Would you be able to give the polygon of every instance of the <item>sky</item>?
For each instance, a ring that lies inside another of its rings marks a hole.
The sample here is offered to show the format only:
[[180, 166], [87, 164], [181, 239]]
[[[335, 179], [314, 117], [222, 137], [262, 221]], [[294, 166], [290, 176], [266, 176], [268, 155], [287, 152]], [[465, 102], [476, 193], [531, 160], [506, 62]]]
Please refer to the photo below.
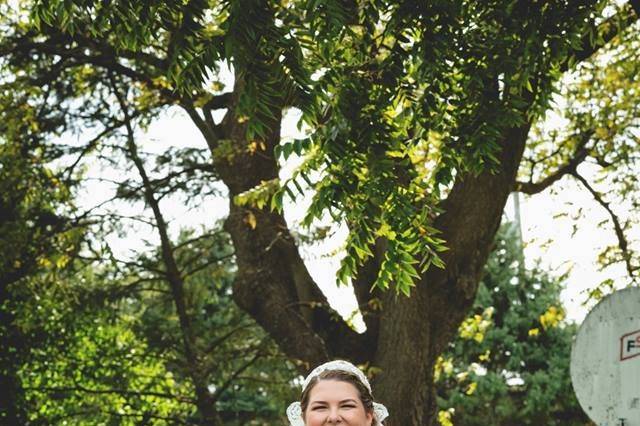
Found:
[[[624, 272], [619, 268], [600, 273], [595, 263], [598, 250], [602, 245], [614, 242], [614, 233], [596, 229], [595, 224], [607, 217], [589, 197], [587, 193], [565, 178], [555, 188], [533, 196], [520, 195], [520, 218], [523, 236], [525, 259], [528, 267], [538, 264], [545, 270], [557, 275], [569, 271], [562, 299], [569, 320], [581, 323], [592, 304], [585, 306], [586, 292], [607, 277], [615, 277]], [[302, 249], [302, 254], [312, 276], [324, 291], [332, 305], [345, 317], [352, 315], [356, 305], [352, 290], [345, 286], [337, 286], [335, 276], [347, 231], [344, 226], [333, 226], [333, 237]], [[206, 144], [198, 131], [187, 116], [179, 110], [171, 110], [154, 123], [139, 139], [144, 151], [160, 153], [170, 146], [206, 148]], [[180, 227], [210, 225], [216, 220], [222, 220], [228, 212], [228, 202], [225, 197], [209, 198], [197, 209], [189, 210], [178, 200], [170, 199], [163, 201], [162, 209], [171, 220], [171, 229], [175, 237]], [[112, 235], [109, 239], [112, 246], [125, 257], [139, 250], [144, 250], [146, 242], [153, 244], [158, 240], [152, 230], [141, 225], [136, 225], [135, 231], [123, 236]], [[108, 185], [101, 189], [99, 184], [95, 182], [81, 194], [83, 204], [89, 206], [109, 197], [110, 190]], [[309, 199], [298, 199], [295, 204], [285, 203], [285, 219], [295, 228], [302, 217]], [[298, 116], [293, 109], [285, 118], [282, 133], [283, 141], [302, 136], [295, 126]], [[557, 215], [566, 210], [568, 205], [572, 209], [584, 208], [585, 213], [581, 226], [573, 233], [573, 220]], [[121, 173], [106, 169], [94, 168], [88, 172], [96, 177], [118, 178]], [[290, 161], [283, 165], [281, 179], [289, 176], [301, 159], [292, 156]], [[505, 208], [505, 218], [514, 219], [513, 198], [510, 198]], [[134, 215], [141, 206], [117, 206]], [[356, 326], [362, 325], [356, 316], [355, 321]]]
[[[546, 191], [540, 194], [521, 198], [521, 218], [525, 248], [525, 262], [529, 268], [539, 261], [543, 269], [559, 276], [568, 271], [568, 276], [561, 297], [567, 312], [567, 318], [580, 323], [596, 301], [590, 301], [586, 306], [587, 292], [607, 278], [617, 279], [625, 274], [622, 267], [614, 267], [601, 272], [596, 262], [598, 251], [605, 246], [616, 243], [614, 232], [596, 228], [596, 224], [608, 218], [598, 207], [588, 194], [566, 177], [556, 192]], [[572, 203], [571, 209], [583, 208], [586, 213], [574, 234], [574, 221], [565, 217], [556, 217], [567, 209], [567, 203]]]

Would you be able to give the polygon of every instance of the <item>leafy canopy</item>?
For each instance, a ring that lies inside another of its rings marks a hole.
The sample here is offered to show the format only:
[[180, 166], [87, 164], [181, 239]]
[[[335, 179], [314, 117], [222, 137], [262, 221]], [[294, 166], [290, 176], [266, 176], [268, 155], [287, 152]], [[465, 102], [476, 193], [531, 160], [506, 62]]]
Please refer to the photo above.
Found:
[[217, 108], [216, 96], [224, 93], [220, 65], [229, 64], [233, 70], [236, 88], [242, 87], [232, 118], [246, 124], [246, 143], [257, 147], [279, 116], [275, 111], [288, 106], [303, 110], [301, 124], [309, 137], [276, 148], [285, 158], [293, 152], [310, 156], [293, 179], [280, 185], [264, 184], [273, 207], [281, 209], [284, 192], [293, 196], [306, 185], [316, 193], [306, 218], [308, 224], [328, 213], [351, 228], [338, 279], [346, 282], [373, 253], [370, 248], [377, 238], [388, 242], [375, 286], [387, 289], [394, 281], [397, 291], [408, 294], [419, 274], [432, 264], [443, 267], [438, 253], [446, 248], [432, 224], [456, 176], [477, 173], [496, 164], [497, 143], [506, 130], [537, 116], [547, 105], [553, 82], [559, 77], [586, 33], [599, 38], [594, 24], [606, 2], [546, 2], [541, 6], [525, 2], [501, 1], [483, 2], [443, 1], [420, 4], [384, 1], [363, 2], [315, 1], [208, 1], [139, 3], [126, 1], [102, 2], [47, 0], [37, 2], [31, 14], [33, 26], [24, 33], [54, 33], [64, 37], [79, 57], [82, 46], [119, 54], [123, 62], [107, 64], [140, 84], [142, 92], [150, 90], [176, 103], [202, 107], [204, 112]]

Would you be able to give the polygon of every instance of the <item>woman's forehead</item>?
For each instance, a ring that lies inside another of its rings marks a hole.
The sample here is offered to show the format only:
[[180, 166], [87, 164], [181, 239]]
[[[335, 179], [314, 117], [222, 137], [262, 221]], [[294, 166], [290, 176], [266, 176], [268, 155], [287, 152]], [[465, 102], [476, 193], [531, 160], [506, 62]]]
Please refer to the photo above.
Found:
[[356, 387], [352, 384], [347, 382], [335, 380], [321, 380], [311, 389], [310, 396], [310, 402], [317, 400], [327, 401], [331, 400], [340, 401], [347, 399], [359, 400], [359, 393]]

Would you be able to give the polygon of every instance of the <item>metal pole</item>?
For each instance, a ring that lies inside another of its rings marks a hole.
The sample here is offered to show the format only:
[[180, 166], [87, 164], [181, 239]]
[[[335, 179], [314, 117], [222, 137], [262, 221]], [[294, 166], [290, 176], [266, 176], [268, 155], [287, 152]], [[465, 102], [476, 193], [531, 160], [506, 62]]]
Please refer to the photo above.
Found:
[[522, 276], [525, 270], [524, 259], [524, 252], [522, 231], [521, 220], [520, 197], [519, 192], [513, 192], [512, 194], [514, 210], [514, 224], [515, 228], [518, 247], [517, 248], [518, 252], [519, 274]]

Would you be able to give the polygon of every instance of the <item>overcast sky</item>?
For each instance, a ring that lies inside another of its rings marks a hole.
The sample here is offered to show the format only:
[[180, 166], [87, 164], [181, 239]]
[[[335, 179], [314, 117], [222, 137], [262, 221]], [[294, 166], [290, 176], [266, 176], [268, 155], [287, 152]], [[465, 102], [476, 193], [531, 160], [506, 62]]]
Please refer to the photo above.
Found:
[[[588, 308], [582, 305], [587, 298], [585, 291], [595, 286], [607, 277], [615, 278], [623, 272], [622, 268], [611, 269], [605, 273], [598, 272], [595, 263], [598, 249], [604, 245], [616, 242], [613, 233], [597, 230], [595, 224], [607, 218], [604, 212], [590, 199], [588, 194], [568, 179], [563, 179], [552, 194], [550, 190], [531, 197], [521, 196], [521, 218], [527, 266], [532, 266], [538, 259], [546, 270], [559, 274], [571, 268], [562, 298], [568, 313], [568, 318], [580, 322], [586, 314]], [[343, 315], [348, 316], [355, 306], [355, 299], [351, 290], [343, 286], [338, 288], [335, 283], [335, 275], [341, 255], [340, 249], [346, 235], [345, 227], [336, 227], [334, 237], [303, 250], [303, 254], [312, 275], [326, 293], [332, 303]], [[171, 146], [206, 148], [203, 138], [187, 116], [178, 110], [172, 110], [153, 124], [147, 133], [139, 138], [144, 151], [161, 152]], [[179, 228], [184, 226], [197, 227], [202, 224], [211, 225], [215, 220], [224, 218], [228, 210], [226, 198], [208, 199], [202, 206], [188, 212], [180, 201], [167, 199], [162, 206], [165, 213], [172, 221], [173, 236], [177, 235]], [[122, 240], [114, 234], [109, 241], [123, 255], [144, 249], [144, 241], [155, 242], [158, 238], [149, 230], [139, 226], [135, 232], [131, 232]], [[291, 226], [302, 218], [308, 200], [299, 200], [294, 204], [285, 205], [285, 215]], [[106, 187], [100, 189], [94, 182], [82, 195], [84, 205], [91, 205], [109, 196]], [[567, 202], [572, 203], [571, 209], [583, 208], [586, 212], [576, 233], [572, 235], [573, 221], [565, 217], [555, 217], [560, 213], [567, 210]], [[290, 112], [290, 118], [285, 120], [282, 133], [283, 140], [301, 136], [295, 126], [297, 116], [295, 112]], [[89, 172], [97, 177], [102, 176], [120, 177], [118, 172], [95, 168]], [[299, 160], [293, 158], [283, 169], [282, 177], [288, 176]], [[513, 202], [510, 198], [505, 209], [507, 217], [513, 218]], [[137, 213], [135, 207], [125, 207], [132, 214]]]

